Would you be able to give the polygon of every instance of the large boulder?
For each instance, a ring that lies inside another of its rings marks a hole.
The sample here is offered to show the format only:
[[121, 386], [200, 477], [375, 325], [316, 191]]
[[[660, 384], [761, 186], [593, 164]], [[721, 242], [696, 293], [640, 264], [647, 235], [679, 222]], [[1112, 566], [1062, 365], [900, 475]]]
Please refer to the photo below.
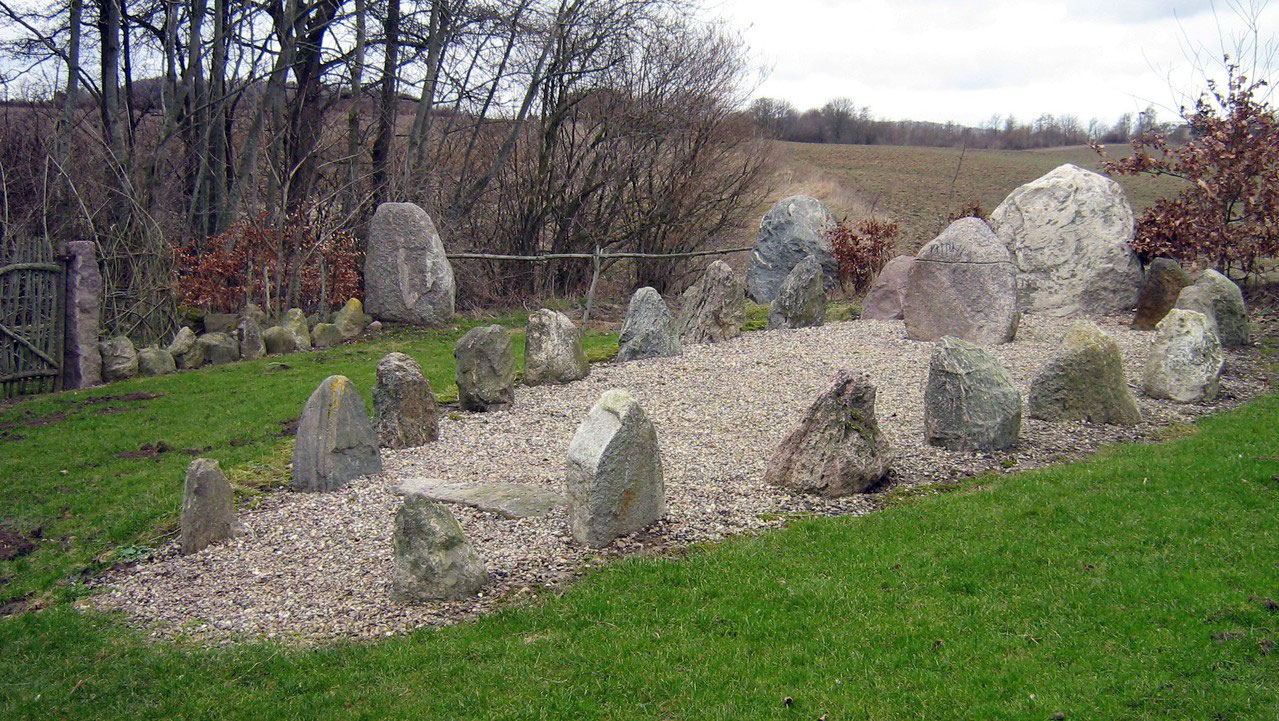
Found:
[[631, 298], [619, 340], [618, 361], [622, 362], [646, 358], [675, 356], [682, 354], [682, 346], [673, 316], [659, 293], [651, 287], [643, 287], [636, 291]]
[[699, 280], [685, 290], [682, 296], [677, 326], [683, 343], [704, 344], [715, 343], [740, 336], [745, 320], [745, 291], [731, 267], [722, 261], [717, 260], [710, 264]]
[[383, 471], [382, 462], [376, 439], [364, 402], [353, 384], [345, 376], [335, 375], [325, 379], [312, 394], [303, 408], [296, 433], [292, 464], [293, 472], [291, 486], [294, 491], [326, 492], [338, 489], [352, 479]]
[[320, 349], [334, 347], [341, 344], [344, 339], [341, 329], [335, 324], [321, 322], [316, 324], [311, 330], [311, 340], [313, 348]]
[[130, 339], [121, 335], [99, 342], [99, 350], [101, 357], [102, 376], [105, 382], [111, 382], [128, 379], [137, 375], [139, 367], [139, 361], [136, 349]]
[[238, 329], [240, 356], [241, 360], [254, 360], [262, 357], [267, 353], [261, 327], [254, 317], [246, 315], [239, 318]]
[[1115, 341], [1089, 320], [1079, 320], [1072, 325], [1053, 355], [1032, 379], [1027, 405], [1027, 413], [1032, 418], [1050, 421], [1081, 421], [1106, 424], [1133, 425], [1141, 422], [1141, 415], [1135, 398], [1126, 381], [1120, 349]]
[[589, 372], [589, 364], [582, 342], [581, 333], [568, 317], [562, 313], [548, 309], [541, 309], [529, 315], [526, 334], [524, 384], [529, 386], [545, 384], [561, 384], [586, 377]]
[[507, 329], [499, 325], [490, 325], [472, 329], [457, 342], [454, 353], [456, 382], [458, 386], [459, 405], [464, 410], [481, 412], [502, 410], [510, 406], [514, 400], [515, 364], [511, 336]]
[[212, 544], [230, 538], [237, 532], [238, 525], [234, 507], [232, 488], [223, 473], [217, 460], [206, 458], [196, 458], [189, 465], [185, 476], [183, 500], [180, 516], [179, 542], [182, 554], [194, 553]]
[[366, 324], [363, 307], [359, 299], [351, 298], [344, 305], [334, 316], [332, 324], [338, 328], [344, 340], [354, 339], [363, 333]]
[[263, 339], [266, 352], [270, 354], [278, 354], [291, 353], [297, 351], [297, 337], [293, 332], [282, 326], [273, 326], [263, 331]]
[[1016, 292], [1016, 270], [1008, 250], [981, 219], [969, 217], [957, 220], [921, 249], [909, 269], [903, 315], [907, 334], [912, 339], [930, 341], [949, 336], [981, 344], [1001, 344], [1014, 339], [1019, 320]]
[[863, 300], [861, 316], [861, 320], [902, 320], [909, 274], [915, 260], [914, 256], [902, 255], [891, 259], [879, 272]]
[[487, 569], [454, 516], [447, 508], [418, 495], [409, 495], [395, 515], [392, 534], [393, 566], [391, 594], [395, 601], [410, 603], [437, 600], [460, 600], [477, 593], [488, 580]]
[[156, 347], [147, 347], [138, 351], [138, 373], [142, 376], [155, 376], [173, 373], [176, 369], [176, 363], [173, 356], [167, 350]]
[[966, 341], [947, 336], [937, 342], [930, 360], [930, 368], [924, 396], [924, 421], [927, 440], [932, 445], [956, 451], [994, 451], [1010, 448], [1016, 443], [1020, 429], [1022, 410], [1021, 398], [1008, 371], [987, 351]]
[[661, 459], [654, 427], [636, 400], [626, 390], [607, 390], [579, 426], [569, 446], [567, 461], [567, 491], [570, 531], [575, 541], [592, 548], [605, 547], [617, 537], [639, 530], [665, 515], [664, 483]]
[[198, 337], [196, 345], [200, 350], [207, 362], [214, 365], [234, 362], [240, 360], [240, 350], [238, 341], [231, 334], [220, 333], [205, 333]]
[[1224, 275], [1212, 269], [1203, 272], [1193, 284], [1181, 290], [1175, 305], [1178, 309], [1199, 311], [1204, 314], [1215, 331], [1222, 347], [1237, 347], [1249, 344], [1249, 323], [1241, 289]]
[[823, 324], [826, 305], [826, 293], [821, 266], [815, 256], [809, 256], [794, 266], [783, 282], [775, 298], [770, 303], [767, 329], [815, 327]]
[[376, 381], [373, 392], [374, 422], [379, 445], [386, 448], [399, 449], [419, 446], [438, 439], [437, 401], [420, 365], [408, 355], [393, 351], [379, 361], [376, 371]]
[[296, 349], [304, 351], [311, 349], [310, 326], [307, 316], [300, 308], [293, 308], [288, 310], [281, 325], [295, 336]]
[[453, 270], [446, 256], [440, 236], [428, 214], [421, 208], [411, 203], [383, 203], [377, 208], [369, 226], [364, 271], [365, 300], [368, 312], [376, 319], [431, 326], [449, 322], [454, 315], [456, 291]]
[[1220, 342], [1209, 319], [1203, 314], [1194, 310], [1172, 309], [1157, 326], [1157, 335], [1148, 356], [1143, 379], [1143, 391], [1150, 397], [1184, 403], [1213, 401], [1217, 396], [1220, 378], [1224, 369], [1224, 359]]
[[1141, 330], [1153, 330], [1157, 324], [1176, 304], [1180, 292], [1192, 282], [1190, 276], [1175, 259], [1163, 258], [1156, 258], [1148, 267], [1138, 295], [1136, 313], [1131, 327]]
[[1019, 309], [1055, 316], [1128, 312], [1134, 305], [1142, 281], [1140, 261], [1130, 246], [1134, 236], [1134, 215], [1121, 187], [1115, 181], [1068, 163], [1013, 191], [989, 216], [989, 225], [1013, 254], [1017, 269]]
[[835, 225], [835, 219], [822, 202], [810, 196], [796, 195], [779, 200], [762, 218], [755, 246], [751, 254], [746, 277], [747, 295], [757, 303], [771, 303], [778, 293], [785, 278], [798, 263], [811, 256], [816, 256], [822, 266], [825, 285], [828, 291], [834, 290], [838, 267], [828, 233]]
[[865, 492], [882, 482], [889, 472], [892, 458], [887, 439], [880, 431], [875, 414], [876, 390], [865, 374], [842, 369], [837, 372], [834, 380], [819, 396], [798, 424], [791, 429], [770, 460], [764, 476], [765, 483], [786, 487], [796, 491], [834, 497]]

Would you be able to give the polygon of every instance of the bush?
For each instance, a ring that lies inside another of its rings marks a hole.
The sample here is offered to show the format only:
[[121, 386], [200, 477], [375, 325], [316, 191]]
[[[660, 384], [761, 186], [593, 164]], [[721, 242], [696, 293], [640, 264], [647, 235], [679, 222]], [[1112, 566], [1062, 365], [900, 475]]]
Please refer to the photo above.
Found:
[[862, 221], [854, 227], [846, 220], [838, 222], [829, 232], [838, 268], [839, 279], [843, 287], [860, 294], [867, 290], [874, 278], [887, 262], [893, 250], [893, 241], [898, 231], [898, 224], [870, 218]]

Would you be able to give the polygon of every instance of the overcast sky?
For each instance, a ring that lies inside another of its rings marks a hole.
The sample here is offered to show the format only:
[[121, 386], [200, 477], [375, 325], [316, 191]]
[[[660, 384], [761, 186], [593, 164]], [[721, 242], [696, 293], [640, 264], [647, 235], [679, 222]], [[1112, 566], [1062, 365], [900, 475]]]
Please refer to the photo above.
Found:
[[[1241, 25], [1224, 1], [1218, 0], [1215, 14], [1209, 0], [722, 0], [713, 10], [742, 31], [759, 64], [769, 71], [752, 96], [784, 98], [803, 110], [843, 95], [880, 118], [950, 121], [976, 126], [996, 114], [1028, 121], [1041, 114], [1074, 114], [1085, 123], [1094, 116], [1110, 124], [1123, 112], [1137, 112], [1154, 102], [1162, 120], [1173, 120], [1178, 102], [1169, 86], [1197, 93], [1202, 84], [1191, 71], [1183, 47], [1188, 40], [1218, 54], [1220, 29], [1227, 37]], [[1263, 32], [1279, 33], [1279, 2], [1261, 14]]]

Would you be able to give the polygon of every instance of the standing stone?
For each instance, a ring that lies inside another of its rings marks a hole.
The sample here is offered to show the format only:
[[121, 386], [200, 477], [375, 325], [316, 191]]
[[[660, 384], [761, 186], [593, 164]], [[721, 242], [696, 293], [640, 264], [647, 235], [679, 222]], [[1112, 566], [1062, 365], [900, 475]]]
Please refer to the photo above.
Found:
[[63, 387], [68, 390], [88, 387], [102, 383], [102, 358], [98, 346], [100, 319], [100, 305], [103, 289], [103, 281], [96, 258], [96, 244], [92, 241], [71, 241], [66, 244], [68, 259], [66, 267], [64, 332]]
[[1136, 312], [1132, 327], [1141, 330], [1153, 330], [1157, 324], [1176, 304], [1178, 296], [1182, 289], [1191, 284], [1190, 276], [1177, 261], [1167, 258], [1156, 258], [1148, 267], [1145, 278], [1138, 295]]
[[214, 365], [238, 361], [240, 357], [239, 345], [235, 338], [225, 333], [206, 333], [197, 338], [196, 346], [208, 362]]
[[1131, 247], [1135, 229], [1133, 213], [1121, 187], [1116, 181], [1067, 163], [1012, 192], [989, 216], [990, 226], [1012, 253], [1017, 267], [1018, 303], [1021, 310], [1055, 316], [1128, 312], [1134, 305], [1142, 281], [1140, 262]]
[[507, 409], [514, 401], [513, 389], [515, 373], [515, 365], [511, 336], [507, 329], [499, 325], [473, 328], [458, 341], [454, 353], [456, 366], [455, 375], [458, 387], [459, 405], [464, 410], [482, 412]]
[[393, 351], [379, 361], [376, 372], [376, 382], [373, 393], [374, 423], [379, 445], [386, 448], [397, 449], [421, 446], [438, 438], [437, 402], [420, 365], [408, 355]]
[[581, 333], [565, 314], [549, 309], [541, 309], [529, 315], [526, 334], [524, 384], [530, 386], [545, 384], [562, 384], [586, 377], [589, 373], [589, 364], [582, 342]]
[[429, 216], [423, 209], [411, 203], [383, 203], [377, 208], [369, 226], [364, 272], [365, 296], [368, 312], [376, 319], [431, 326], [449, 322], [454, 315], [455, 301], [454, 275], [439, 234]]
[[731, 267], [722, 261], [717, 260], [710, 264], [700, 279], [683, 292], [677, 326], [683, 343], [706, 344], [727, 340], [739, 336], [745, 321], [745, 287], [737, 279]]
[[567, 491], [570, 531], [576, 541], [591, 548], [602, 548], [618, 537], [639, 530], [665, 515], [664, 479], [655, 429], [635, 399], [626, 390], [607, 390], [579, 426], [569, 446], [567, 461]]
[[770, 303], [776, 297], [785, 278], [798, 263], [811, 256], [816, 256], [822, 267], [826, 291], [834, 290], [838, 267], [828, 233], [835, 225], [835, 218], [820, 201], [810, 196], [796, 195], [779, 200], [762, 218], [755, 246], [751, 254], [746, 277], [747, 294], [756, 303]]
[[344, 339], [343, 333], [337, 325], [329, 323], [318, 323], [311, 330], [311, 339], [313, 348], [328, 348], [340, 345]]
[[879, 429], [875, 414], [876, 390], [865, 374], [840, 369], [833, 381], [816, 400], [799, 423], [791, 429], [771, 458], [764, 476], [765, 483], [789, 488], [796, 491], [834, 497], [866, 492], [884, 480], [889, 472], [892, 459], [888, 442]]
[[1217, 397], [1220, 377], [1224, 369], [1224, 359], [1220, 342], [1208, 318], [1203, 314], [1192, 310], [1172, 309], [1157, 326], [1157, 335], [1148, 357], [1143, 379], [1144, 393], [1153, 398], [1170, 400], [1181, 403], [1190, 403], [1212, 401]]
[[297, 351], [297, 337], [293, 332], [281, 326], [273, 326], [262, 332], [266, 353], [273, 354], [291, 353]]
[[1175, 308], [1198, 311], [1204, 314], [1215, 331], [1223, 347], [1239, 347], [1249, 344], [1249, 326], [1246, 309], [1240, 288], [1225, 276], [1214, 270], [1204, 270], [1194, 284], [1183, 289], [1178, 296]]
[[295, 336], [297, 350], [311, 350], [310, 327], [307, 317], [300, 308], [294, 308], [287, 311], [286, 316], [281, 325]]
[[234, 314], [230, 314], [210, 312], [206, 312], [202, 320], [205, 333], [224, 333], [228, 334], [236, 330], [238, 318]]
[[190, 327], [182, 326], [166, 349], [176, 358], [179, 358], [192, 350], [196, 343], [197, 336]]
[[355, 387], [345, 376], [335, 375], [325, 379], [310, 396], [301, 413], [294, 446], [292, 489], [296, 491], [330, 491], [338, 489], [354, 478], [381, 472], [383, 467], [374, 432], [363, 401]]
[[964, 340], [946, 336], [938, 340], [930, 361], [930, 369], [924, 396], [924, 421], [927, 440], [932, 445], [956, 451], [994, 451], [1010, 448], [1017, 442], [1022, 412], [1021, 398], [1010, 375], [989, 352]]
[[421, 496], [409, 495], [396, 513], [392, 536], [394, 562], [391, 595], [396, 602], [409, 603], [437, 600], [461, 600], [477, 593], [487, 581], [487, 569], [454, 516], [448, 509]]
[[915, 260], [914, 256], [902, 255], [891, 259], [880, 271], [863, 301], [861, 320], [902, 320], [909, 273]]
[[238, 325], [238, 333], [241, 360], [254, 360], [262, 357], [267, 353], [261, 327], [252, 316], [245, 315], [240, 318]]
[[339, 330], [343, 339], [348, 340], [356, 338], [364, 331], [365, 323], [365, 317], [362, 304], [359, 299], [351, 298], [346, 303], [334, 316], [333, 323]]
[[144, 377], [164, 375], [175, 372], [176, 364], [172, 355], [166, 350], [155, 347], [147, 347], [138, 351], [138, 374]]
[[659, 293], [651, 287], [643, 287], [636, 291], [631, 298], [619, 340], [619, 349], [617, 360], [621, 362], [647, 358], [676, 356], [682, 354], [682, 346], [673, 317]]
[[776, 296], [770, 304], [767, 329], [815, 327], [823, 325], [826, 305], [826, 296], [822, 269], [815, 256], [810, 256], [794, 266], [784, 280]]
[[125, 336], [116, 336], [98, 343], [101, 356], [101, 368], [103, 379], [107, 382], [129, 379], [137, 375], [139, 364], [138, 357], [133, 343]]
[[206, 458], [196, 458], [190, 463], [185, 476], [183, 501], [180, 516], [180, 547], [183, 555], [197, 552], [212, 544], [233, 537], [238, 527], [234, 506], [232, 488], [223, 473], [217, 460]]
[[912, 339], [930, 341], [949, 336], [980, 344], [1002, 344], [1014, 339], [1018, 323], [1016, 268], [1007, 249], [980, 218], [967, 217], [957, 220], [920, 250], [909, 270], [903, 314], [907, 334]]
[[1089, 320], [1079, 320], [1072, 325], [1054, 354], [1035, 376], [1031, 383], [1027, 406], [1029, 417], [1049, 421], [1080, 421], [1105, 424], [1134, 425], [1141, 422], [1141, 415], [1135, 398], [1126, 381], [1120, 349], [1115, 341]]

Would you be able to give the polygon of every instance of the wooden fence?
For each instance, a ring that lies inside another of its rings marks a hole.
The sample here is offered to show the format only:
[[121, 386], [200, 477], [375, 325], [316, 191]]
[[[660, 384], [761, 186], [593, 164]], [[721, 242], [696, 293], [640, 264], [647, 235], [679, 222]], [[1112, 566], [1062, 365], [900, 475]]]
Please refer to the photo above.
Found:
[[63, 260], [55, 256], [52, 245], [43, 239], [8, 239], [0, 250], [0, 397], [9, 398], [19, 395], [59, 390], [61, 386], [65, 311], [65, 268]]

